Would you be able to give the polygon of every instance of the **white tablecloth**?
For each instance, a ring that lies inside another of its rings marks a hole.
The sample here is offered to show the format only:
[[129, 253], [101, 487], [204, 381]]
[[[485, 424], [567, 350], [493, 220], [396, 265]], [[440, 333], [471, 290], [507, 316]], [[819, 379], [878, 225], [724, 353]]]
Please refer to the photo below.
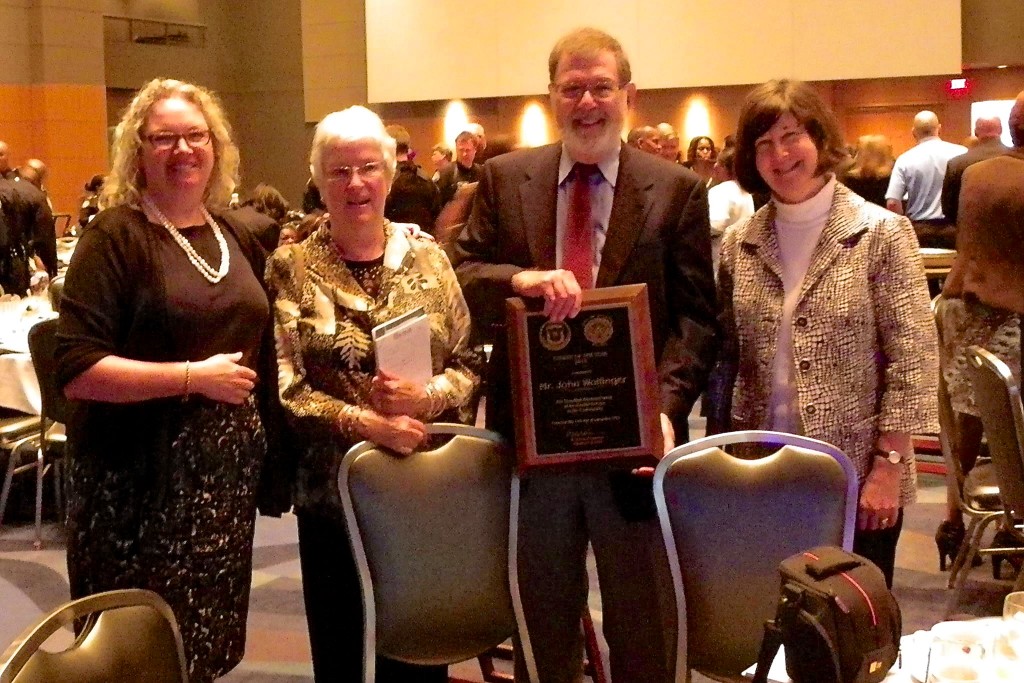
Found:
[[43, 296], [13, 301], [0, 301], [0, 348], [5, 352], [0, 355], [0, 406], [30, 414], [39, 414], [41, 410], [40, 388], [28, 350], [27, 341], [28, 331], [33, 325], [54, 315], [47, 299]]

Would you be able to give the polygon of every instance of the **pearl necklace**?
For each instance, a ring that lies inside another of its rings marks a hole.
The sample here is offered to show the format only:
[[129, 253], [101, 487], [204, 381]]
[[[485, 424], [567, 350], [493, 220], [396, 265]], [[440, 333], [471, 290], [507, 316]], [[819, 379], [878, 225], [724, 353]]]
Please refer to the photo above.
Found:
[[204, 206], [200, 208], [206, 222], [211, 228], [219, 246], [221, 258], [220, 269], [215, 270], [199, 255], [191, 244], [160, 210], [149, 197], [143, 196], [142, 201], [145, 207], [171, 235], [174, 240], [185, 253], [191, 263], [204, 278], [212, 284], [218, 284], [229, 271], [229, 252], [222, 230]]

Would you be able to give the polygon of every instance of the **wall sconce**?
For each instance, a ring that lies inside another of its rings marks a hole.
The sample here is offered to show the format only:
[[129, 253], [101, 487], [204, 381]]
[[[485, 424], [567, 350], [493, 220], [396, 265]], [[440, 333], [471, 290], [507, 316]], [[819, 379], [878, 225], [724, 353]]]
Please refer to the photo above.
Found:
[[469, 122], [468, 113], [465, 103], [459, 100], [453, 100], [447, 105], [444, 118], [444, 141], [451, 149], [455, 149], [455, 138], [462, 132], [466, 130]]
[[701, 95], [691, 96], [686, 105], [681, 143], [684, 152], [690, 140], [698, 136], [710, 136], [710, 113], [708, 103], [705, 97]]
[[547, 144], [550, 140], [549, 129], [546, 112], [539, 102], [530, 102], [525, 106], [520, 120], [519, 133], [519, 146], [524, 147], [536, 147]]

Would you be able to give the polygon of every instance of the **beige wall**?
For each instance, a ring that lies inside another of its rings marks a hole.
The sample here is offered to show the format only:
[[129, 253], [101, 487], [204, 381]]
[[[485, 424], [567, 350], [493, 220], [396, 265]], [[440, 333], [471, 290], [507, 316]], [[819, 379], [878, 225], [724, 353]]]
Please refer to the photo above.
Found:
[[[781, 77], [822, 80], [955, 72], [961, 67], [960, 0], [687, 0], [646, 0], [637, 3], [618, 0], [439, 0], [380, 0], [366, 3], [368, 99], [375, 102], [445, 99], [455, 97], [520, 96], [545, 90], [548, 78], [536, 65], [545, 63], [551, 47], [562, 34], [583, 24], [607, 30], [621, 41], [634, 67], [634, 80], [641, 89], [741, 84]], [[307, 4], [332, 4], [330, 0], [307, 0]]]

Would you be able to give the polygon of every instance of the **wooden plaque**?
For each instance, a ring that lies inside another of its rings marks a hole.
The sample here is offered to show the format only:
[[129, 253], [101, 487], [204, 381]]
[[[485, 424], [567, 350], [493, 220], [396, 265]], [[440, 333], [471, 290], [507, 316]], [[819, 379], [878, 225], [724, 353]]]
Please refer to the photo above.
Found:
[[552, 324], [540, 310], [540, 301], [512, 298], [506, 300], [511, 381], [519, 467], [521, 471], [537, 466], [574, 464], [595, 461], [649, 459], [660, 457], [663, 448], [660, 421], [660, 390], [654, 355], [647, 289], [644, 284], [585, 290], [581, 312], [574, 318]]

